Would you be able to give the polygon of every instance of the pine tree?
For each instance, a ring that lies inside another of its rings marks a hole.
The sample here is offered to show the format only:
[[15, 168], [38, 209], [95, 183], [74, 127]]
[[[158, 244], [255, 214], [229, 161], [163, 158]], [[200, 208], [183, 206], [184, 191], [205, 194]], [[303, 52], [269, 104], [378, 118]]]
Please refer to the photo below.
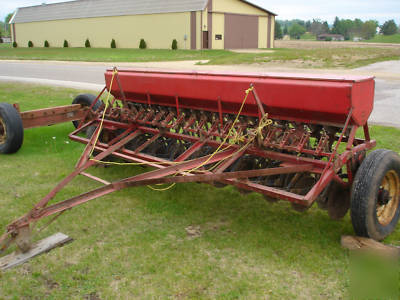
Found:
[[172, 50], [177, 50], [178, 48], [178, 44], [176, 39], [175, 38], [172, 42], [172, 47], [171, 45]]
[[115, 47], [116, 49], [116, 43], [115, 39], [112, 39], [110, 47], [114, 49]]
[[147, 47], [147, 45], [144, 39], [141, 39], [140, 41], [139, 48], [142, 49], [146, 49]]
[[396, 24], [394, 20], [388, 20], [390, 21], [386, 21], [381, 27], [381, 33], [385, 35], [392, 35], [397, 33], [398, 29]]

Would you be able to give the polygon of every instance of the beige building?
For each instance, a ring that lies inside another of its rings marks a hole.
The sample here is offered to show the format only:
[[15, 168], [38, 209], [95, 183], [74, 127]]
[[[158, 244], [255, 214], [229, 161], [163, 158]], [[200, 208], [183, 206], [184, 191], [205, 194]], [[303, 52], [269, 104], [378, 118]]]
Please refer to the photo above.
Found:
[[173, 39], [177, 39], [179, 49], [227, 49], [250, 48], [274, 48], [274, 36], [275, 14], [251, 3], [243, 0], [150, 0], [143, 1], [135, 0], [78, 0], [67, 2], [19, 8], [11, 19], [12, 39], [17, 42], [18, 47], [28, 47], [28, 41], [32, 41], [35, 47], [43, 47], [45, 39], [49, 42], [50, 47], [63, 47], [64, 40], [68, 41], [69, 47], [84, 47], [85, 42], [88, 38], [92, 47], [103, 48], [110, 48], [111, 39], [115, 39], [118, 48], [138, 48], [140, 39], [145, 39], [148, 48], [157, 49], [167, 49], [171, 47]]

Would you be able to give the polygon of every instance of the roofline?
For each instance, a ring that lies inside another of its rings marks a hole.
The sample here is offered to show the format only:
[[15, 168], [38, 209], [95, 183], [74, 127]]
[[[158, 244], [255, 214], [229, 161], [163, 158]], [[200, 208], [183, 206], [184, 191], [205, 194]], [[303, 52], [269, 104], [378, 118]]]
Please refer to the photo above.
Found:
[[49, 3], [45, 3], [33, 5], [19, 7], [18, 9], [21, 8], [23, 9], [28, 8], [38, 7], [45, 6], [51, 6], [61, 4], [72, 2], [86, 1], [84, 0], [64, 0], [61, 2]]
[[[277, 14], [265, 9], [265, 8], [262, 7], [245, 0], [238, 0], [247, 4], [263, 11], [269, 14], [276, 16], [278, 16]], [[208, 5], [208, 3], [212, 0], [207, 0], [209, 1], [206, 1], [204, 6], [203, 9], [204, 11]]]
[[279, 16], [277, 14], [265, 9], [265, 8], [262, 7], [257, 5], [245, 0], [238, 0], [245, 3], [249, 5], [259, 9], [269, 14], [271, 14], [275, 16]]
[[[254, 7], [274, 16], [278, 16], [277, 14], [265, 9], [265, 8], [262, 7], [245, 0], [238, 0], [240, 1]], [[23, 8], [29, 8], [42, 6], [57, 5], [61, 3], [75, 2], [80, 1], [85, 1], [83, 0], [66, 0], [63, 2], [53, 3], [47, 4], [33, 5], [24, 7], [20, 7]], [[9, 22], [9, 24], [15, 23], [14, 20], [19, 10], [21, 8], [17, 8], [14, 13], [12, 17]], [[205, 6], [204, 4], [203, 10], [207, 7], [210, 0], [206, 1], [205, 2]], [[102, 17], [106, 17], [108, 16], [104, 16]], [[20, 23], [25, 23], [23, 22], [22, 22]]]
[[[45, 20], [37, 21], [31, 21], [25, 22], [27, 21], [21, 22], [15, 22], [14, 20], [17, 14], [20, 9], [31, 8], [46, 6], [56, 6], [60, 4], [79, 2], [87, 1], [85, 0], [64, 0], [63, 2], [49, 3], [50, 4], [45, 3], [34, 5], [26, 6], [17, 8], [14, 13], [11, 19], [10, 20], [9, 24], [16, 23], [29, 23], [36, 22], [49, 21], [53, 21], [53, 19]], [[197, 10], [200, 11], [204, 11], [204, 10], [207, 6], [210, 0], [204, 0], [205, 4], [202, 10]], [[87, 17], [84, 18], [108, 17], [114, 17], [114, 15], [103, 15], [105, 16]], [[190, 10], [186, 11], [179, 11], [179, 13], [184, 12], [190, 12], [193, 10]], [[54, 19], [55, 20], [65, 20], [64, 18], [62, 19]], [[116, 15], [119, 16], [129, 16], [124, 14], [125, 15]], [[81, 19], [79, 18], [68, 18], [71, 19]], [[163, 15], [164, 12], [159, 13]], [[171, 12], [165, 12], [168, 13], [173, 13]], [[137, 14], [140, 15], [144, 15], [142, 14]]]
[[204, 2], [206, 3], [205, 4], [202, 10], [203, 11], [207, 8], [209, 1], [210, 1], [212, 0], [208, 0]]
[[14, 19], [19, 9], [18, 7], [15, 11], [8, 24], [10, 24], [14, 23]]

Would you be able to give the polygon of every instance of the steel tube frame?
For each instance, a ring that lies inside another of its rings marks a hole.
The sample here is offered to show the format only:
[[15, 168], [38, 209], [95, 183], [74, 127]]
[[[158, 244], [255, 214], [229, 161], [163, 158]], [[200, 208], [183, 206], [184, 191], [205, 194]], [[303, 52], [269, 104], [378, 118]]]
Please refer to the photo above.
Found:
[[[349, 110], [343, 129], [339, 137], [335, 137], [337, 145], [332, 153], [325, 153], [320, 151], [319, 155], [329, 157], [327, 161], [261, 149], [256, 143], [249, 143], [244, 147], [237, 144], [230, 144], [222, 145], [227, 150], [198, 158], [188, 160], [193, 154], [205, 145], [215, 148], [221, 147], [221, 143], [210, 137], [216, 137], [216, 124], [222, 121], [221, 99], [218, 99], [220, 120], [209, 127], [208, 132], [203, 130], [199, 136], [167, 131], [175, 126], [165, 124], [165, 131], [154, 127], [158, 120], [162, 118], [160, 114], [150, 121], [154, 113], [148, 112], [140, 122], [135, 121], [128, 124], [114, 121], [97, 119], [84, 123], [91, 109], [105, 91], [106, 86], [97, 97], [91, 108], [87, 109], [76, 106], [62, 107], [26, 113], [26, 119], [43, 117], [49, 123], [47, 113], [62, 113], [79, 112], [79, 118], [73, 120], [81, 120], [78, 128], [68, 136], [73, 140], [87, 145], [76, 165], [75, 170], [57, 185], [53, 190], [34, 206], [30, 212], [7, 226], [7, 233], [0, 238], [0, 252], [21, 232], [26, 232], [26, 228], [32, 223], [46, 217], [60, 213], [89, 201], [125, 188], [147, 185], [192, 182], [201, 182], [210, 183], [217, 181], [270, 196], [306, 206], [310, 206], [333, 179], [347, 188], [352, 183], [353, 177], [350, 172], [347, 182], [337, 176], [337, 172], [345, 165], [349, 166], [350, 159], [357, 153], [373, 148], [377, 143], [370, 139], [368, 125], [364, 126], [365, 140], [356, 139], [355, 135], [358, 127], [354, 125], [349, 136], [345, 136], [350, 124], [353, 108]], [[156, 170], [123, 179], [111, 183], [88, 173], [85, 171], [110, 155], [130, 161], [141, 163], [156, 168]], [[312, 173], [320, 175], [319, 180], [305, 196], [242, 179], [247, 179], [255, 177], [294, 173]], [[173, 162], [149, 155], [140, 152], [161, 137], [166, 137], [189, 142], [193, 144]], [[60, 202], [50, 205], [49, 204], [56, 194], [74, 179], [78, 174], [104, 184], [104, 186]], [[245, 171], [225, 172], [229, 167], [243, 155], [250, 155], [280, 161], [281, 167]], [[112, 130], [119, 129], [125, 129], [108, 143], [97, 142], [97, 138], [103, 128]], [[152, 136], [134, 151], [124, 148], [126, 144], [141, 134], [151, 134]], [[252, 92], [259, 111], [259, 121], [265, 114], [264, 106], [253, 86]], [[78, 135], [90, 126], [98, 126], [90, 139]], [[123, 107], [129, 107], [117, 73], [116, 78], [122, 97]], [[341, 155], [337, 156], [338, 147], [343, 141], [347, 142], [347, 148]], [[223, 162], [213, 171], [207, 171], [203, 166]], [[180, 118], [179, 97], [176, 94], [176, 106], [178, 119]], [[190, 129], [190, 119], [183, 130], [194, 134], [196, 130]], [[93, 159], [89, 158], [94, 150], [100, 152]], [[198, 130], [205, 124], [206, 120], [199, 120]], [[312, 150], [302, 149], [303, 154], [313, 154]], [[223, 130], [218, 137], [228, 134], [228, 130]], [[148, 94], [147, 104], [151, 106], [151, 98]], [[297, 149], [287, 149], [293, 151]]]
[[23, 124], [23, 128], [26, 129], [46, 126], [73, 121], [82, 120], [87, 113], [88, 113], [88, 109], [78, 104], [73, 105], [61, 106], [56, 107], [34, 110], [22, 112], [19, 113], [21, 117]]

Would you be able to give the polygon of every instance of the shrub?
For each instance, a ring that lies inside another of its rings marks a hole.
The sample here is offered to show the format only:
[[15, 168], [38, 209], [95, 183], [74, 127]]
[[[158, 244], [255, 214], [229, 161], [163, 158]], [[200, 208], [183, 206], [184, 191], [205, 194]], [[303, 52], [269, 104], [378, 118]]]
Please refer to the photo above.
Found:
[[68, 42], [69, 41], [65, 40], [64, 41], [63, 47], [66, 48], [68, 48], [69, 44], [68, 46]]
[[324, 40], [327, 41], [332, 41], [332, 37], [328, 37]]
[[140, 41], [139, 48], [142, 49], [146, 49], [147, 47], [147, 45], [144, 39], [141, 39]]
[[177, 50], [178, 48], [178, 43], [176, 39], [175, 38], [172, 42], [172, 50]]
[[111, 48], [116, 48], [116, 44], [115, 39], [112, 39], [111, 43], [110, 47], [111, 45]]
[[44, 46], [45, 48], [49, 48], [49, 46], [50, 46], [48, 41], [46, 40], [45, 39]]
[[87, 48], [91, 48], [91, 45], [89, 39], [86, 39], [85, 43], [85, 47]]
[[31, 41], [28, 42], [28, 47], [31, 48], [33, 47], [33, 42]]
[[1, 37], [0, 39], [0, 43], [3, 43], [3, 39]]
[[14, 41], [12, 45], [14, 47], [12, 48], [17, 48], [18, 46], [17, 42]]

